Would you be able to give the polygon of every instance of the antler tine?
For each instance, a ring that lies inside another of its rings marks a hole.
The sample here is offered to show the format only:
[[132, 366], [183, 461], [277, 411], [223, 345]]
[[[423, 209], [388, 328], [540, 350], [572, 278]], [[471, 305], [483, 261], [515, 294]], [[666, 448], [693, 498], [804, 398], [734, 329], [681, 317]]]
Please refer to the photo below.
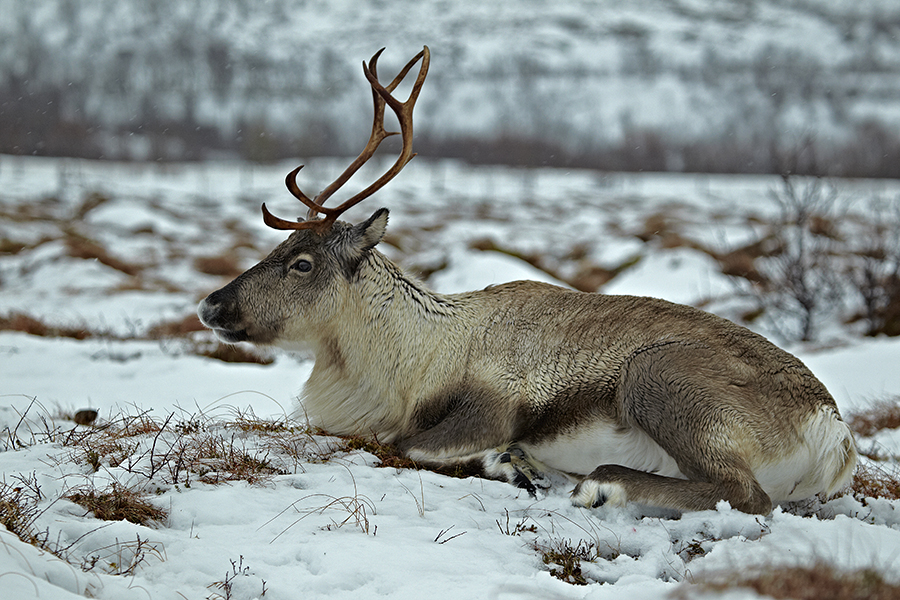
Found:
[[[322, 222], [315, 220], [310, 220], [299, 222], [282, 219], [271, 214], [263, 202], [262, 207], [264, 223], [270, 227], [281, 230], [289, 230], [306, 229], [320, 226]], [[288, 189], [292, 195], [306, 205], [310, 209], [308, 217], [312, 217], [317, 211], [319, 207], [316, 203], [305, 195], [299, 188], [296, 182], [296, 176], [303, 167], [303, 164], [290, 172], [286, 177], [285, 182]]]
[[[297, 222], [281, 219], [271, 214], [263, 203], [262, 208], [265, 223], [272, 228], [284, 230], [314, 229], [321, 232], [327, 230], [342, 213], [371, 195], [396, 176], [414, 155], [412, 151], [412, 112], [427, 73], [430, 61], [430, 50], [425, 45], [422, 51], [410, 60], [389, 85], [383, 86], [377, 79], [376, 63], [384, 48], [375, 53], [367, 64], [363, 62], [364, 74], [372, 87], [374, 110], [373, 125], [369, 140], [363, 150], [338, 178], [319, 193], [315, 199], [311, 199], [300, 190], [296, 182], [296, 177], [302, 166], [291, 171], [286, 178], [286, 184], [291, 194], [309, 208], [308, 220]], [[322, 206], [326, 200], [345, 184], [374, 154], [380, 144], [385, 138], [399, 133], [403, 140], [401, 154], [395, 164], [375, 182], [337, 207], [330, 208]], [[422, 60], [419, 74], [408, 99], [404, 103], [390, 96], [418, 60]], [[400, 124], [400, 132], [387, 132], [384, 128], [384, 116], [386, 104], [391, 106]], [[325, 219], [312, 219], [316, 213], [325, 214]]]
[[[336, 209], [321, 209], [324, 202], [347, 182], [374, 154], [381, 142], [390, 135], [384, 128], [384, 120], [385, 102], [373, 89], [373, 96], [374, 112], [372, 129], [369, 140], [363, 150], [353, 162], [343, 171], [339, 177], [319, 193], [315, 199], [318, 211], [329, 216]], [[374, 72], [378, 59], [384, 50], [384, 47], [373, 55], [370, 60], [371, 68]], [[363, 70], [365, 75], [369, 68], [363, 60]]]
[[294, 169], [286, 176], [285, 181], [286, 186], [293, 196], [307, 206], [311, 210], [315, 210], [319, 208], [318, 204], [314, 200], [307, 197], [299, 188], [296, 181], [296, 176], [303, 167], [303, 164]]
[[[430, 52], [428, 47], [424, 46], [422, 51], [413, 58], [387, 87], [380, 85], [374, 72], [364, 66], [364, 72], [374, 91], [382, 98], [383, 102], [390, 106], [397, 116], [400, 126], [400, 132], [403, 142], [401, 153], [394, 165], [375, 182], [337, 207], [332, 209], [340, 214], [373, 194], [396, 176], [415, 155], [412, 151], [413, 125], [412, 117], [414, 108], [429, 68], [430, 60]], [[411, 68], [420, 58], [422, 62], [419, 73], [408, 98], [405, 102], [401, 102], [390, 94], [399, 84]], [[394, 133], [386, 133], [385, 135], [394, 135]]]
[[286, 186], [293, 196], [299, 200], [308, 207], [306, 220], [314, 220], [321, 206], [304, 194], [299, 188], [296, 181], [296, 176], [303, 167], [303, 165], [301, 165], [293, 170], [286, 176], [285, 181]]

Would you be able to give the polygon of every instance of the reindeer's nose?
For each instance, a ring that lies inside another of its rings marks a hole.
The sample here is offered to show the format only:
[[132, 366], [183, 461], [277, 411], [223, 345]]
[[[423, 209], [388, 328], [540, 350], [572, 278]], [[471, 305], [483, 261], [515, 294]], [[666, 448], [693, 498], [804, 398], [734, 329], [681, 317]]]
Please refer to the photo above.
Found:
[[197, 312], [202, 323], [206, 326], [213, 329], [233, 329], [239, 320], [239, 315], [237, 297], [233, 286], [229, 285], [208, 295], [199, 305]]

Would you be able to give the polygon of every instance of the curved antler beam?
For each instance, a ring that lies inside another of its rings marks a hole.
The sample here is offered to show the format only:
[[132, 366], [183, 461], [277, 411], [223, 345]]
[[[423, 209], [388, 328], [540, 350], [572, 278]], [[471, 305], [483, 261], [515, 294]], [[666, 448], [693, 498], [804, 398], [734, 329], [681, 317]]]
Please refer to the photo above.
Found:
[[[412, 114], [430, 65], [430, 50], [426, 45], [386, 87], [378, 81], [376, 68], [378, 59], [385, 48], [375, 53], [367, 64], [363, 61], [363, 71], [372, 88], [374, 109], [373, 125], [369, 140], [361, 153], [344, 171], [340, 176], [313, 199], [304, 194], [296, 183], [296, 177], [302, 166], [291, 171], [286, 178], [286, 185], [291, 194], [309, 208], [309, 218], [305, 221], [289, 221], [273, 216], [263, 204], [262, 208], [264, 221], [269, 227], [285, 230], [314, 229], [320, 232], [328, 230], [341, 214], [376, 192], [394, 178], [415, 155], [412, 151]], [[327, 208], [323, 206], [324, 202], [348, 181], [374, 154], [381, 142], [386, 138], [397, 133], [401, 135], [403, 141], [400, 155], [392, 167], [373, 183], [337, 207]], [[404, 103], [390, 95], [419, 60], [423, 61], [409, 97]], [[384, 128], [384, 115], [386, 104], [394, 111], [400, 124], [400, 132], [387, 132]], [[323, 219], [312, 219], [316, 213], [326, 215]]]

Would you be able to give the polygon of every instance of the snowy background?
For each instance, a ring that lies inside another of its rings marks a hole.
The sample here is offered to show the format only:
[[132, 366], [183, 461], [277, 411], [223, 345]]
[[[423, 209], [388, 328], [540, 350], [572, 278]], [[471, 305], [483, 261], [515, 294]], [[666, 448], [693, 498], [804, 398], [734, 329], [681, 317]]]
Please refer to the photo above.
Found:
[[235, 156], [260, 161], [303, 155], [353, 155], [368, 121], [370, 99], [359, 65], [383, 45], [382, 74], [393, 72], [427, 43], [433, 52], [433, 68], [418, 107], [417, 150], [425, 155], [506, 164], [585, 166], [619, 170], [766, 173], [786, 171], [851, 176], [900, 176], [900, 5], [894, 0], [583, 0], [410, 1], [290, 0], [220, 2], [216, 0], [43, 0], [38, 3], [0, 0], [0, 152], [145, 160]]
[[[826, 503], [780, 509], [766, 517], [748, 516], [728, 508], [677, 516], [628, 508], [584, 510], [570, 507], [564, 483], [535, 500], [505, 483], [375, 466], [379, 460], [364, 451], [348, 451], [341, 441], [297, 429], [268, 432], [236, 425], [251, 415], [282, 424], [311, 366], [307, 357], [271, 352], [261, 357], [270, 364], [228, 363], [202, 355], [217, 345], [192, 317], [198, 300], [262, 257], [285, 235], [263, 226], [258, 207], [263, 200], [283, 216], [300, 209], [281, 183], [294, 162], [264, 167], [235, 163], [149, 165], [0, 156], [3, 255], [0, 259], [0, 316], [28, 315], [49, 330], [49, 337], [0, 330], [0, 466], [6, 486], [40, 490], [33, 528], [67, 553], [70, 565], [0, 530], [0, 584], [7, 598], [296, 598], [300, 589], [305, 597], [354, 598], [660, 598], [709, 574], [776, 565], [823, 563], [844, 569], [872, 568], [894, 582], [900, 569], [900, 502], [844, 495]], [[748, 300], [708, 252], [695, 249], [740, 246], [760, 233], [752, 228], [775, 212], [768, 194], [781, 180], [764, 176], [624, 175], [572, 170], [485, 168], [415, 159], [391, 185], [348, 215], [356, 221], [383, 204], [391, 209], [391, 224], [382, 249], [442, 291], [458, 291], [518, 278], [572, 279], [588, 265], [617, 270], [601, 291], [652, 295], [700, 305], [737, 319]], [[827, 385], [845, 414], [900, 394], [900, 340], [862, 337], [836, 323], [824, 323], [818, 343], [790, 346]], [[114, 482], [141, 492], [168, 516], [151, 526], [100, 519], [62, 496], [83, 488], [107, 491]], [[229, 476], [215, 458], [178, 471], [161, 457], [208, 435], [275, 469], [252, 482]], [[167, 423], [163, 432], [130, 433], [104, 447], [102, 433], [61, 418], [81, 408], [97, 408], [100, 424]], [[580, 563], [586, 587], [560, 581], [542, 559], [549, 550], [580, 546], [591, 560]], [[861, 448], [892, 463], [900, 453], [900, 430], [885, 430], [860, 441]], [[838, 181], [841, 194], [897, 198], [896, 181]], [[302, 171], [301, 188], [313, 189], [335, 176], [345, 161], [314, 160]], [[649, 218], [669, 214], [668, 231], [703, 244], [671, 245], [645, 231]], [[81, 446], [66, 443], [77, 435], [89, 435]], [[752, 592], [732, 591], [730, 598], [753, 598]]]

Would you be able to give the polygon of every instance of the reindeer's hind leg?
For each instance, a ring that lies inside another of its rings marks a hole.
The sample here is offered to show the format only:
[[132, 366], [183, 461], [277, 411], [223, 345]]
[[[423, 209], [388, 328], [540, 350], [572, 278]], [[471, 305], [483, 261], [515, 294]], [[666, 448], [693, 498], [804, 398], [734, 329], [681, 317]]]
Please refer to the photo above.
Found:
[[708, 350], [669, 344], [634, 355], [628, 363], [620, 381], [619, 404], [623, 412], [624, 426], [641, 428], [674, 459], [686, 479], [657, 475], [618, 465], [601, 465], [590, 474], [573, 490], [573, 503], [585, 506], [620, 505], [628, 501], [681, 510], [713, 509], [718, 501], [727, 500], [733, 507], [746, 512], [766, 514], [771, 510], [771, 500], [753, 475], [748, 459], [757, 449], [753, 435], [739, 419], [740, 412], [732, 409], [732, 402], [747, 407], [746, 399], [736, 395], [755, 393], [754, 389], [744, 389], [746, 381], [738, 363], [730, 375], [722, 357], [711, 356]]

